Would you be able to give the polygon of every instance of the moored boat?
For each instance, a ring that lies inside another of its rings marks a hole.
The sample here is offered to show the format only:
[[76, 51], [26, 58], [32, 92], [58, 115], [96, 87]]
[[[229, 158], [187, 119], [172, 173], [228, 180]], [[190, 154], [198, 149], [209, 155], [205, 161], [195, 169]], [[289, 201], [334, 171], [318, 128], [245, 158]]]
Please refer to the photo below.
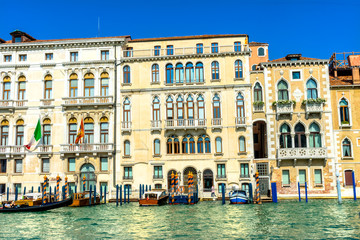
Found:
[[[78, 207], [89, 206], [89, 201], [90, 203], [89, 197], [90, 199], [90, 193], [87, 191], [79, 193], [74, 193], [73, 196], [73, 203], [69, 206], [72, 207]], [[100, 198], [97, 194], [96, 199], [92, 194], [92, 200], [91, 205], [99, 205], [100, 203]]]
[[240, 190], [235, 187], [229, 194], [230, 202], [230, 204], [247, 204], [249, 201], [246, 191], [242, 190]]
[[20, 205], [16, 205], [12, 207], [6, 207], [5, 203], [0, 209], [0, 213], [5, 212], [36, 212], [45, 211], [62, 207], [72, 204], [73, 200], [73, 199], [71, 196], [70, 198], [57, 202], [53, 202], [44, 204], [42, 205], [36, 206]]
[[160, 189], [156, 189], [156, 190], [145, 192], [142, 197], [139, 201], [139, 205], [142, 206], [157, 206], [164, 205], [166, 204], [169, 197], [166, 193], [165, 190]]

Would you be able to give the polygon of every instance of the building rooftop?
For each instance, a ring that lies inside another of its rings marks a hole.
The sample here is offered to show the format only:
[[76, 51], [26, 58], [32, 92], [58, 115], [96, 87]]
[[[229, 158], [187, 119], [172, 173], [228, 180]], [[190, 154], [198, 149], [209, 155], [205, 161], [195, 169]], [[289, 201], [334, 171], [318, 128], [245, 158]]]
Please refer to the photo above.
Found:
[[289, 61], [306, 60], [320, 60], [317, 58], [312, 58], [306, 57], [302, 57], [302, 54], [289, 54], [285, 56], [285, 57], [277, 59], [272, 60], [269, 62], [280, 62]]
[[246, 34], [219, 34], [215, 35], [204, 35], [186, 36], [182, 36], [168, 37], [152, 38], [134, 39], [133, 39], [128, 42], [138, 42], [157, 41], [178, 40], [197, 39], [216, 38], [236, 37], [248, 37], [248, 35]]

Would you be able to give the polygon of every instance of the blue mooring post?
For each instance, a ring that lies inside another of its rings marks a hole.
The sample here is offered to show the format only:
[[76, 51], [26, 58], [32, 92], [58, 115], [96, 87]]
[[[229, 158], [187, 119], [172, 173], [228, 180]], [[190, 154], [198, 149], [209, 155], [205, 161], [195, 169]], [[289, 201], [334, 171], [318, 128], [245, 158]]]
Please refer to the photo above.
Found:
[[123, 190], [124, 194], [124, 205], [126, 202], [126, 185], [124, 185], [124, 190], [123, 188], [124, 192]]
[[120, 186], [116, 185], [116, 206], [118, 206], [118, 199], [119, 191], [119, 187]]
[[26, 193], [26, 187], [24, 187], [24, 191], [23, 195], [27, 194]]
[[90, 185], [89, 194], [89, 206], [91, 206], [92, 200], [92, 185]]
[[146, 193], [145, 192], [145, 187], [143, 183], [142, 185], [142, 194]]
[[305, 192], [306, 204], [308, 202], [307, 189], [307, 182], [305, 182]]
[[146, 185], [146, 191], [148, 191], [148, 185]]
[[55, 185], [54, 190], [54, 200], [56, 203], [57, 199], [57, 188]]
[[223, 182], [221, 186], [222, 186], [222, 204], [225, 204], [225, 185]]
[[120, 205], [122, 205], [122, 185], [120, 185]]
[[149, 191], [151, 191], [151, 185], [149, 185]]
[[31, 193], [35, 192], [34, 191], [34, 187], [32, 185]]
[[139, 184], [139, 199], [141, 199], [141, 184]]
[[100, 184], [100, 204], [102, 200], [102, 186]]
[[249, 202], [252, 203], [253, 201], [253, 190], [252, 183], [249, 183]]
[[105, 186], [104, 189], [104, 203], [106, 203], [106, 196], [107, 190], [107, 186]]
[[275, 204], [276, 203], [278, 202], [277, 195], [277, 187], [276, 182], [271, 182], [272, 196], [272, 200]]
[[18, 197], [18, 189], [19, 188], [15, 187], [15, 201], [17, 201]]
[[356, 184], [355, 177], [355, 173], [356, 172], [352, 171], [352, 175], [353, 189], [354, 200], [355, 202], [357, 198], [356, 195]]
[[96, 196], [96, 185], [94, 185], [94, 204], [96, 204], [96, 199], [97, 201]]
[[40, 191], [41, 189], [39, 185], [38, 189], [38, 193], [42, 192]]
[[130, 186], [128, 184], [127, 191], [127, 195], [128, 193], [127, 199], [127, 203], [129, 203], [129, 197], [130, 193], [129, 195], [130, 190]]
[[49, 202], [51, 202], [51, 192], [52, 194], [51, 185], [49, 188]]
[[77, 193], [77, 185], [75, 185], [75, 193]]
[[301, 195], [300, 188], [300, 184], [298, 181], [298, 192], [299, 198], [299, 202], [301, 202]]
[[9, 187], [7, 187], [7, 201], [9, 201]]

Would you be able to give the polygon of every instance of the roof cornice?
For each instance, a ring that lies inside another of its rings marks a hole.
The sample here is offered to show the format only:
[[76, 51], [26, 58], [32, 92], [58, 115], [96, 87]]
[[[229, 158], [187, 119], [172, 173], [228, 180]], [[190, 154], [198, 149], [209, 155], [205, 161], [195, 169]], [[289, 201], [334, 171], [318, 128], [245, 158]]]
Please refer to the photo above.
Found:
[[305, 60], [287, 61], [269, 62], [264, 62], [259, 64], [263, 67], [272, 67], [291, 66], [296, 66], [305, 65], [328, 64], [329, 62], [329, 60], [325, 59], [318, 59], [314, 60]]

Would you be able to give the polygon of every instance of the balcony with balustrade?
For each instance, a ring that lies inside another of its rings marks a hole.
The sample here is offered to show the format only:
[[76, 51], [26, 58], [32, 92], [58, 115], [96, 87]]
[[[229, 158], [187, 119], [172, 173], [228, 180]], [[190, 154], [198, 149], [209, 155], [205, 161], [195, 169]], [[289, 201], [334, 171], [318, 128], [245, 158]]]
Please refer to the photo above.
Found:
[[290, 102], [291, 103], [276, 103], [276, 107], [275, 105], [276, 111], [276, 115], [277, 119], [278, 119], [280, 115], [289, 115], [291, 117], [293, 113], [293, 107], [294, 103]]
[[121, 132], [131, 132], [132, 128], [132, 122], [130, 121], [122, 121], [121, 124]]
[[111, 155], [114, 149], [114, 145], [111, 143], [92, 143], [90, 144], [61, 144], [60, 147], [60, 153], [63, 157], [66, 154], [74, 155], [78, 156], [81, 154], [92, 154], [95, 156], [98, 154], [106, 154]]
[[6, 145], [8, 146], [0, 146], [0, 157], [6, 157], [8, 158], [16, 156], [20, 157], [24, 157], [26, 153], [25, 147], [23, 146], [10, 146]]
[[310, 114], [319, 114], [321, 119], [321, 116], [323, 112], [323, 103], [306, 103], [305, 106], [306, 118], [308, 118]]
[[213, 118], [211, 124], [212, 122], [212, 129], [222, 129], [222, 118]]
[[201, 129], [206, 129], [206, 119], [168, 119], [166, 120], [165, 121], [165, 128], [166, 130], [170, 130], [183, 129], [183, 130], [190, 129], [196, 129], [194, 130]]
[[12, 112], [16, 109], [24, 109], [28, 108], [28, 100], [0, 100], [0, 111], [8, 111]]
[[193, 55], [197, 56], [220, 55], [237, 55], [248, 54], [250, 53], [250, 49], [248, 45], [234, 46], [236, 45], [222, 45], [224, 46], [210, 47], [212, 46], [196, 47], [191, 47], [164, 49], [151, 49], [129, 50], [123, 50], [123, 59], [128, 60], [139, 58], [168, 58]]
[[56, 107], [54, 105], [54, 99], [41, 99], [40, 101], [41, 103], [40, 108], [52, 108]]
[[151, 126], [151, 131], [161, 131], [162, 127], [162, 121], [160, 120], [153, 120], [152, 119], [151, 124], [150, 128]]
[[245, 128], [246, 126], [246, 117], [237, 117], [236, 116], [235, 121], [236, 128]]
[[98, 96], [94, 97], [68, 97], [62, 98], [63, 102], [62, 101], [62, 106], [65, 110], [68, 109], [78, 108], [77, 109], [87, 108], [91, 107], [96, 109], [99, 108], [112, 108], [114, 103], [113, 101], [113, 97], [111, 96]]
[[294, 161], [294, 166], [296, 162], [296, 161], [302, 159], [308, 160], [311, 161], [314, 159], [321, 159], [325, 161], [327, 158], [327, 148], [325, 147], [311, 147], [307, 148], [278, 148], [277, 151], [277, 158], [279, 166], [281, 162], [283, 160], [290, 160]]
[[46, 155], [51, 156], [53, 153], [53, 146], [51, 145], [40, 145], [36, 151], [38, 152], [38, 155]]

